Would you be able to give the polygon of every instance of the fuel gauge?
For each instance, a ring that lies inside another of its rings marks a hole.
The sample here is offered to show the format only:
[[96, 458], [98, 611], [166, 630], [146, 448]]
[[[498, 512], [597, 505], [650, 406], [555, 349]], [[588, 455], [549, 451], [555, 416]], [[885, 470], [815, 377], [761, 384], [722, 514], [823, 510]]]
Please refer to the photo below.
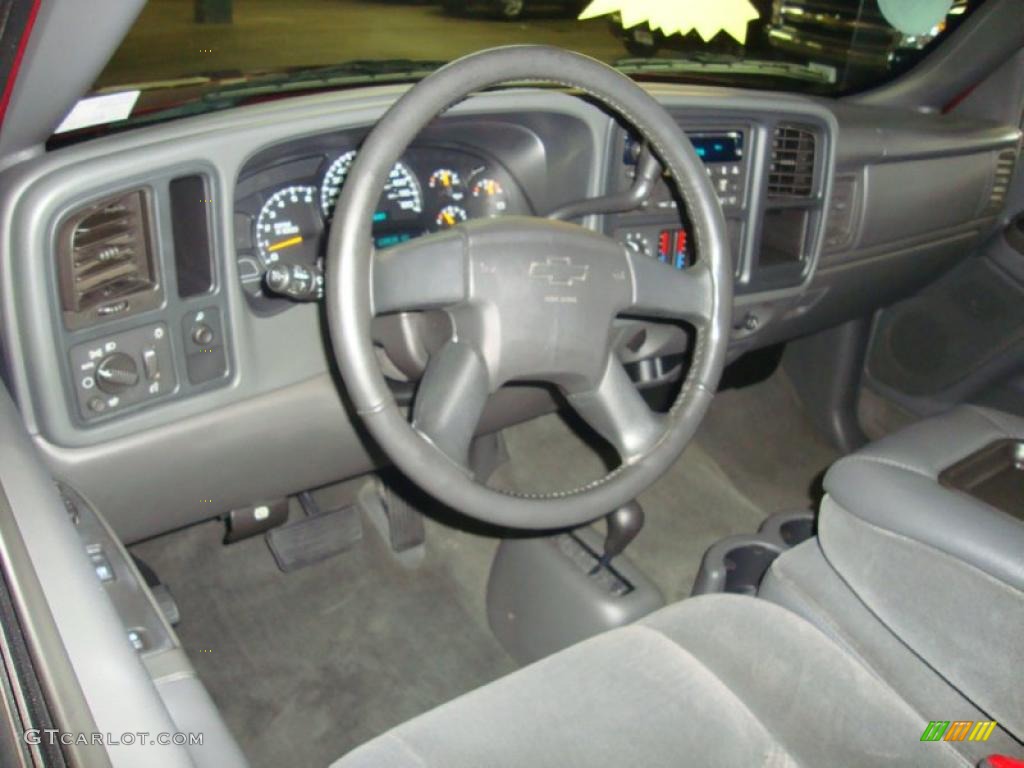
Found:
[[456, 201], [461, 201], [465, 196], [465, 190], [461, 179], [458, 173], [453, 170], [441, 168], [434, 171], [429, 178], [428, 183], [428, 187], [444, 197]]

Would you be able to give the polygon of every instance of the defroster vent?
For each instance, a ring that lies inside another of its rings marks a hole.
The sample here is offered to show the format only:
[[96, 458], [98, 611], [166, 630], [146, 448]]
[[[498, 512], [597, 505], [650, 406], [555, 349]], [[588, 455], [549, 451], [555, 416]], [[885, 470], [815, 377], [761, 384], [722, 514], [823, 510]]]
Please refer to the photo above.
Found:
[[156, 269], [148, 193], [141, 188], [91, 204], [72, 213], [60, 227], [57, 246], [58, 272], [65, 325], [72, 330], [89, 326], [109, 318], [122, 317], [159, 306], [162, 296]]
[[768, 187], [768, 196], [774, 198], [810, 198], [814, 191], [814, 178], [816, 159], [816, 134], [810, 129], [793, 125], [779, 125], [774, 129]]
[[984, 215], [996, 215], [1002, 211], [1013, 174], [1018, 151], [1014, 150], [1004, 150], [997, 155], [992, 184]]

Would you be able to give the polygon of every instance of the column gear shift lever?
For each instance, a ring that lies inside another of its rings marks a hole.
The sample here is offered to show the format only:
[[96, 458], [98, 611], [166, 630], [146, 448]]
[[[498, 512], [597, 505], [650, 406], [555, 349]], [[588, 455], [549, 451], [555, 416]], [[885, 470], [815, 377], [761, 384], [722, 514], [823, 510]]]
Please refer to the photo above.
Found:
[[642, 507], [637, 501], [633, 501], [613, 511], [606, 516], [607, 530], [603, 552], [591, 573], [596, 573], [610, 564], [612, 560], [624, 551], [642, 529], [644, 522], [644, 513]]

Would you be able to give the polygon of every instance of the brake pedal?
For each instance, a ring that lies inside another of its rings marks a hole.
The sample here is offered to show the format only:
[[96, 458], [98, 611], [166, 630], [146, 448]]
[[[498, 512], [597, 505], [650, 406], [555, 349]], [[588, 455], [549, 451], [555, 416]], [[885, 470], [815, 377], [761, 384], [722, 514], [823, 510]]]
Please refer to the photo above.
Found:
[[358, 501], [382, 536], [396, 555], [403, 555], [423, 546], [425, 542], [425, 528], [422, 514], [404, 498], [377, 478], [363, 486], [358, 495]]
[[339, 509], [304, 517], [269, 531], [265, 535], [268, 546], [279, 568], [286, 573], [320, 562], [348, 550], [362, 539], [362, 526], [358, 506], [347, 506]]

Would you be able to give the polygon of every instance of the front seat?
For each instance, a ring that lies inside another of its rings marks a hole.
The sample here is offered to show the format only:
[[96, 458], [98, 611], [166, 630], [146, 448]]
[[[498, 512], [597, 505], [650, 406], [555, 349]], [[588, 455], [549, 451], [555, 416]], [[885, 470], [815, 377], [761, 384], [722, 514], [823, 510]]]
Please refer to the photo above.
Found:
[[707, 595], [674, 604], [637, 623], [591, 638], [409, 721], [361, 747], [334, 764], [338, 768], [444, 767], [449, 768], [640, 766], [886, 766], [904, 765], [965, 766], [972, 765], [946, 742], [920, 742], [927, 723], [890, 688], [813, 625], [789, 611], [767, 601], [735, 595]]
[[[1009, 446], [1018, 458], [1024, 444], [1024, 420], [977, 407], [960, 407], [886, 438], [837, 463], [827, 475], [818, 536], [777, 559], [762, 590], [767, 600], [731, 595], [704, 595], [667, 607], [637, 623], [584, 641], [397, 727], [335, 763], [340, 768], [559, 766], [631, 765], [644, 766], [973, 766], [996, 751], [1020, 755], [1024, 698], [1019, 686], [1024, 622], [1024, 521], [1001, 509], [1020, 505], [1016, 493], [1001, 484], [977, 498], [948, 480], [948, 469], [977, 474], [991, 486], [992, 457]], [[932, 718], [997, 721], [999, 728], [983, 743], [923, 740]], [[1009, 464], [1000, 483], [1017, 480]]]

